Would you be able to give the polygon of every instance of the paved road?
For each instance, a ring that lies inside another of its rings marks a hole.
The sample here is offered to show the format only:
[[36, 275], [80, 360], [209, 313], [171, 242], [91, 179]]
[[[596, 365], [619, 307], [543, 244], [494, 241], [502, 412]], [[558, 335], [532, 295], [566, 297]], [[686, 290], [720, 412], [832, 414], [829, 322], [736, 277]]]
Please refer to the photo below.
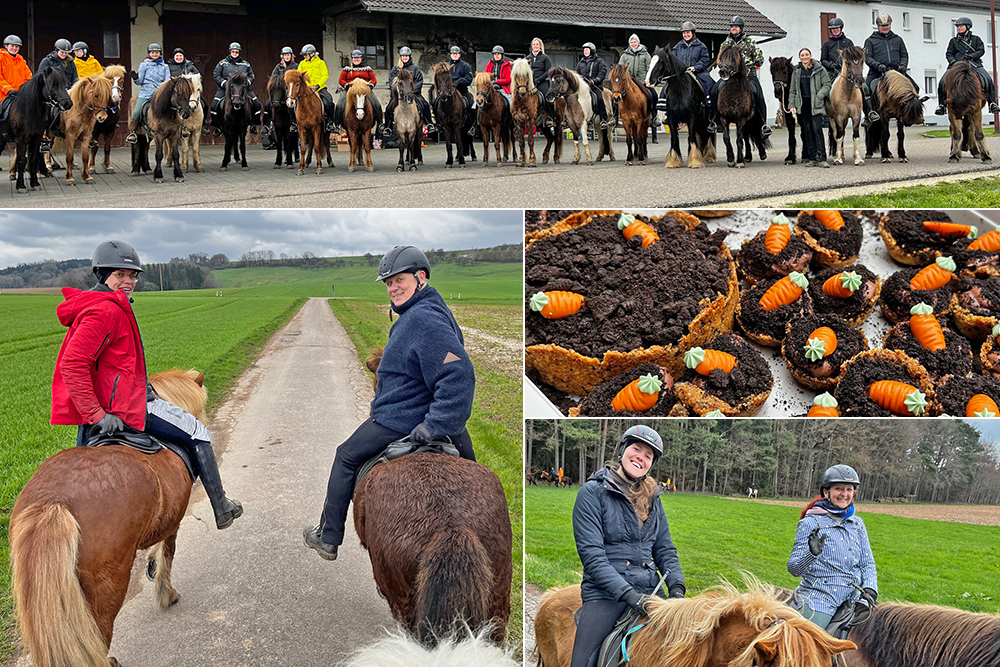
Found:
[[[614, 145], [618, 161], [574, 166], [567, 163], [530, 168], [474, 166], [446, 170], [443, 145], [425, 148], [425, 165], [415, 172], [396, 173], [397, 150], [374, 151], [375, 173], [347, 172], [347, 154], [334, 152], [335, 168], [317, 176], [312, 170], [299, 178], [294, 171], [272, 169], [274, 154], [255, 145], [248, 150], [251, 170], [220, 172], [222, 147], [206, 147], [202, 152], [206, 173], [190, 173], [184, 183], [154, 183], [151, 175], [130, 178], [129, 151], [116, 148], [111, 155], [117, 174], [98, 174], [94, 185], [65, 186], [63, 171], [57, 171], [55, 178], [43, 179], [43, 190], [19, 196], [12, 185], [0, 196], [8, 207], [82, 207], [105, 208], [156, 207], [464, 207], [525, 208], [679, 207], [748, 201], [848, 186], [865, 186], [868, 192], [884, 191], [888, 184], [905, 185], [907, 181], [945, 175], [1000, 176], [1000, 170], [969, 158], [958, 164], [947, 163], [948, 139], [925, 138], [912, 128], [907, 139], [908, 164], [881, 164], [877, 159], [858, 167], [851, 164], [824, 170], [782, 165], [787, 149], [787, 131], [774, 131], [774, 146], [765, 163], [756, 161], [743, 170], [726, 168], [724, 160], [704, 169], [665, 170], [662, 165], [669, 146], [661, 132], [659, 144], [650, 145], [650, 165], [626, 167], [623, 162], [626, 149], [623, 139]], [[987, 146], [1000, 156], [1000, 139], [987, 138]], [[571, 159], [572, 142], [565, 145]]]

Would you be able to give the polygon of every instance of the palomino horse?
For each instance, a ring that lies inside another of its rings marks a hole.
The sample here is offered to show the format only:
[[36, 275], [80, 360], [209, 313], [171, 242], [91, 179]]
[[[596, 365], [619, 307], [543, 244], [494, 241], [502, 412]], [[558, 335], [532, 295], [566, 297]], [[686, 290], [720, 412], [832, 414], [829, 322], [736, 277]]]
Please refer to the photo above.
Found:
[[[417, 157], [422, 137], [422, 124], [416, 102], [416, 97], [412, 75], [407, 69], [400, 69], [393, 83], [393, 87], [396, 93], [398, 104], [394, 116], [394, 123], [398, 137], [399, 159], [396, 169], [397, 172], [417, 170]], [[368, 162], [370, 166], [370, 155]]]
[[240, 161], [242, 171], [249, 170], [246, 160], [246, 134], [252, 120], [252, 106], [248, 97], [251, 87], [248, 77], [240, 72], [232, 73], [227, 81], [223, 106], [222, 132], [225, 138], [225, 150], [224, 157], [220, 170], [227, 171], [231, 156], [234, 161]]
[[[370, 172], [374, 171], [371, 155], [372, 133], [375, 123], [373, 108], [368, 95], [370, 87], [365, 80], [358, 78], [351, 82], [347, 91], [344, 125], [348, 138], [350, 150], [349, 172], [354, 172], [357, 164], [364, 160], [366, 171]], [[401, 99], [398, 111], [404, 106]]]
[[[501, 167], [503, 163], [510, 159], [517, 160], [517, 152], [512, 140], [513, 122], [510, 109], [504, 97], [495, 88], [489, 73], [481, 72], [475, 75], [476, 97], [478, 108], [478, 119], [482, 135], [484, 156], [483, 157], [483, 167], [488, 166], [489, 158], [489, 140], [492, 132], [495, 147], [497, 167]], [[501, 159], [501, 141], [503, 145], [503, 156]]]
[[[783, 119], [788, 132], [789, 149], [783, 164], [789, 165], [796, 164], [796, 147], [797, 143], [796, 132], [796, 117], [788, 109], [791, 81], [794, 69], [791, 59], [786, 57], [769, 57], [770, 70], [775, 96], [779, 103], [778, 115]], [[802, 151], [803, 149], [802, 161], [806, 163], [805, 146], [803, 142]]]
[[677, 168], [683, 166], [680, 150], [679, 124], [688, 123], [688, 168], [699, 168], [715, 160], [715, 134], [708, 131], [709, 113], [704, 103], [705, 96], [702, 84], [672, 52], [665, 48], [655, 48], [647, 76], [650, 83], [663, 83], [667, 106], [665, 121], [670, 133], [671, 148], [665, 161], [665, 168]]
[[[593, 162], [586, 130], [594, 114], [590, 88], [577, 72], [559, 66], [549, 69], [549, 81], [550, 87], [546, 98], [557, 103], [561, 100], [564, 104], [562, 118], [568, 125], [574, 136], [575, 155], [572, 164], [579, 164], [581, 158], [580, 143], [582, 138], [588, 166], [592, 166]], [[562, 125], [557, 121], [557, 129]]]
[[12, 101], [7, 120], [0, 128], [0, 155], [9, 140], [16, 143], [15, 163], [17, 192], [23, 194], [28, 192], [23, 173], [28, 169], [31, 189], [36, 190], [40, 188], [38, 177], [42, 162], [40, 151], [41, 139], [46, 130], [58, 125], [61, 112], [70, 109], [73, 103], [67, 91], [65, 72], [55, 68], [47, 68], [36, 73], [33, 77], [23, 84]]
[[110, 112], [112, 89], [112, 81], [98, 74], [77, 80], [70, 89], [69, 93], [74, 105], [61, 114], [61, 128], [65, 137], [66, 181], [67, 185], [75, 186], [76, 182], [73, 176], [75, 146], [77, 141], [81, 141], [82, 165], [82, 177], [85, 183], [92, 184], [95, 180], [90, 172], [90, 144], [95, 122], [105, 122]]
[[629, 73], [627, 64], [618, 63], [611, 68], [608, 78], [611, 83], [614, 114], [621, 121], [626, 134], [627, 154], [625, 165], [631, 166], [635, 160], [641, 165], [645, 165], [648, 154], [647, 148], [650, 119], [655, 110], [656, 95]]
[[[761, 160], [766, 159], [766, 149], [771, 147], [770, 140], [765, 141], [761, 133], [764, 120], [760, 118], [753, 100], [753, 90], [748, 80], [748, 76], [741, 50], [734, 46], [729, 46], [721, 51], [717, 61], [721, 79], [725, 82], [719, 91], [717, 105], [719, 114], [723, 120], [723, 135], [727, 151], [727, 162], [730, 167], [742, 168], [752, 160], [752, 146], [757, 146]], [[729, 134], [729, 125], [732, 121], [736, 126], [736, 138], [737, 148], [735, 160]]]
[[967, 148], [973, 157], [980, 156], [983, 162], [991, 163], [991, 156], [985, 144], [982, 126], [982, 107], [988, 101], [976, 72], [967, 61], [956, 61], [944, 75], [943, 83], [948, 111], [952, 141], [949, 162], [959, 162], [963, 148]]
[[829, 137], [829, 144], [834, 155], [833, 164], [844, 164], [844, 153], [843, 142], [846, 131], [847, 121], [851, 119], [854, 148], [854, 163], [859, 166], [864, 164], [860, 143], [860, 124], [863, 111], [862, 86], [864, 82], [863, 68], [865, 63], [865, 52], [863, 47], [852, 46], [839, 52], [842, 58], [841, 72], [833, 81], [830, 95], [826, 103], [826, 110], [830, 120]]
[[[204, 124], [204, 108], [201, 103], [203, 86], [201, 74], [189, 73], [181, 76], [190, 80], [194, 90], [189, 102], [191, 114], [182, 124], [181, 142], [182, 170], [187, 173], [192, 155], [196, 172], [204, 172], [200, 156], [201, 131]], [[167, 167], [172, 165], [172, 152], [167, 161]]]
[[472, 162], [476, 160], [473, 139], [467, 136], [467, 131], [472, 128], [474, 120], [473, 114], [465, 112], [465, 97], [455, 88], [451, 75], [451, 65], [443, 62], [434, 65], [434, 86], [436, 94], [433, 104], [438, 130], [443, 133], [445, 139], [447, 155], [446, 168], [452, 168], [454, 161], [452, 142], [455, 146], [459, 167], [466, 167], [465, 156], [469, 155]]
[[[118, 665], [114, 658], [107, 658], [115, 619], [125, 599], [136, 551], [158, 545], [149, 556], [155, 559], [155, 596], [161, 609], [166, 609], [180, 597], [169, 583], [177, 531], [188, 503], [192, 482], [184, 463], [175, 453], [165, 450], [149, 455], [121, 444], [95, 447], [74, 447], [57, 453], [42, 463], [19, 495], [10, 518], [10, 539], [15, 606], [24, 646], [35, 667], [105, 667]], [[153, 375], [150, 380], [161, 396], [206, 421], [203, 374], [175, 369]]]
[[104, 172], [110, 174], [116, 173], [110, 162], [110, 154], [115, 133], [121, 116], [120, 111], [123, 89], [122, 85], [125, 80], [126, 70], [122, 65], [109, 65], [101, 75], [112, 82], [111, 106], [108, 110], [107, 118], [102, 122], [95, 123], [91, 137], [90, 170], [93, 174], [96, 170], [96, 159], [98, 150], [102, 147], [104, 155], [103, 164]]
[[881, 162], [890, 163], [893, 157], [888, 144], [890, 131], [889, 120], [894, 117], [897, 121], [897, 142], [898, 160], [902, 163], [908, 162], [904, 146], [904, 126], [923, 124], [923, 103], [929, 96], [918, 97], [918, 90], [908, 77], [899, 72], [890, 70], [883, 75], [877, 87], [881, 119], [871, 124], [866, 131], [866, 155], [871, 155], [877, 148], [881, 149]]
[[[197, 100], [193, 98], [194, 86], [190, 78], [175, 77], [166, 80], [154, 93], [148, 105], [148, 111], [139, 132], [139, 141], [133, 145], [132, 176], [138, 176], [140, 169], [144, 172], [149, 172], [148, 151], [148, 133], [151, 132], [156, 145], [156, 165], [154, 171], [154, 179], [158, 184], [163, 182], [162, 160], [168, 143], [172, 160], [174, 180], [179, 183], [185, 180], [180, 167], [179, 150], [184, 121], [190, 117], [193, 109], [197, 107]], [[134, 107], [137, 98], [133, 97], [130, 102], [130, 115]]]
[[[725, 583], [691, 598], [667, 600], [656, 598], [648, 603], [650, 612], [643, 625], [632, 633], [628, 654], [631, 667], [748, 667], [752, 664], [770, 667], [830, 667], [832, 655], [856, 647], [853, 643], [836, 639], [803, 617], [788, 605], [775, 599], [772, 591], [753, 580], [749, 592], [741, 594], [734, 586]], [[574, 614], [582, 604], [579, 584], [570, 587], [549, 589], [541, 598], [535, 621], [536, 642], [539, 653], [539, 667], [570, 667], [576, 628]]]
[[292, 113], [286, 103], [286, 90], [283, 75], [276, 74], [268, 80], [267, 90], [276, 146], [276, 157], [273, 169], [278, 169], [282, 168], [282, 155], [284, 151], [284, 163], [288, 169], [293, 169], [293, 160], [297, 162], [299, 158], [298, 141], [298, 134], [291, 131], [291, 127], [293, 119]]
[[[546, 110], [544, 100], [535, 86], [531, 67], [527, 60], [522, 58], [514, 61], [512, 68], [512, 77], [513, 81], [511, 111], [520, 145], [520, 166], [537, 167], [534, 149], [536, 126], [545, 135], [546, 143], [542, 157], [543, 164], [548, 163], [550, 150], [555, 140], [552, 129], [546, 125], [549, 115]], [[526, 152], [525, 141], [526, 136], [528, 145]]]
[[294, 115], [298, 128], [298, 136], [300, 147], [300, 161], [298, 175], [303, 175], [305, 166], [310, 162], [315, 150], [317, 162], [317, 175], [322, 174], [322, 159], [326, 156], [328, 166], [333, 167], [333, 163], [329, 148], [329, 139], [324, 127], [322, 101], [317, 91], [310, 87], [307, 73], [289, 69], [283, 77], [287, 87], [286, 104]]

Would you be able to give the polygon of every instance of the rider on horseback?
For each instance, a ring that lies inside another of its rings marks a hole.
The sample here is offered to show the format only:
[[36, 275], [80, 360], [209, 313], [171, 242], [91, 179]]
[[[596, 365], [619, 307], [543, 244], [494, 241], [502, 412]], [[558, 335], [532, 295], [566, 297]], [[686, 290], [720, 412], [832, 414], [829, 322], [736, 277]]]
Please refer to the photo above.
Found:
[[[468, 87], [474, 82], [474, 74], [470, 65], [462, 59], [462, 48], [454, 44], [450, 49], [451, 68], [450, 73], [454, 87], [463, 97], [466, 102], [466, 118], [468, 119], [476, 105], [475, 99]], [[469, 134], [474, 136], [476, 124], [470, 122]]]
[[399, 49], [399, 61], [390, 71], [389, 87], [390, 91], [390, 100], [385, 110], [383, 136], [391, 136], [394, 112], [399, 103], [393, 84], [400, 69], [407, 69], [413, 77], [415, 99], [420, 116], [428, 132], [433, 132], [435, 128], [431, 116], [431, 110], [430, 105], [422, 95], [423, 77], [421, 69], [413, 62], [411, 48], [404, 46]]
[[[830, 32], [830, 37], [821, 47], [821, 63], [827, 70], [832, 80], [840, 74], [842, 67], [842, 57], [840, 52], [855, 46], [852, 40], [843, 33], [844, 21], [837, 16], [828, 20], [828, 28]], [[878, 113], [872, 110], [871, 92], [866, 84], [861, 87], [863, 106], [862, 126], [867, 127], [872, 122], [878, 121], [880, 117]]]
[[583, 567], [581, 591], [583, 605], [577, 615], [577, 625], [570, 667], [586, 667], [623, 612], [629, 609], [645, 616], [647, 599], [653, 595], [663, 596], [656, 570], [664, 574], [670, 598], [684, 598], [686, 589], [676, 549], [671, 538], [668, 523], [659, 496], [664, 490], [647, 474], [663, 452], [662, 438], [649, 426], [639, 425], [625, 430], [615, 451], [615, 465], [605, 467], [590, 476], [577, 495], [572, 517], [575, 542]]
[[804, 617], [831, 633], [842, 627], [841, 616], [849, 619], [875, 604], [878, 594], [877, 572], [864, 522], [855, 512], [854, 499], [861, 480], [853, 467], [841, 464], [827, 469], [820, 482], [820, 495], [807, 505], [802, 513], [794, 543], [787, 565], [789, 573], [802, 579], [795, 591], [793, 601]]
[[[696, 25], [690, 21], [684, 21], [681, 26], [681, 33], [682, 39], [675, 44], [672, 50], [674, 56], [678, 58], [698, 79], [701, 84], [705, 94], [704, 106], [711, 108], [710, 92], [715, 82], [708, 71], [710, 60], [710, 54], [708, 49], [702, 41], [696, 37]], [[667, 112], [667, 86], [665, 85], [661, 90], [657, 107], [659, 111]], [[715, 132], [712, 128], [708, 130]]]
[[[719, 52], [731, 46], [738, 48], [743, 54], [744, 65], [757, 111], [762, 120], [761, 135], [765, 141], [771, 136], [772, 132], [767, 122], [767, 112], [765, 99], [757, 73], [764, 60], [763, 53], [752, 38], [744, 33], [745, 21], [741, 16], [736, 15], [732, 17], [730, 24], [730, 35], [722, 42]], [[719, 89], [726, 83], [720, 80], [714, 84], [712, 91], [712, 99], [717, 101]], [[709, 130], [717, 131], [721, 124], [721, 120], [716, 123], [710, 123]]]
[[96, 248], [91, 262], [99, 283], [88, 292], [66, 287], [63, 291], [65, 301], [56, 308], [60, 322], [69, 328], [56, 360], [52, 391], [51, 424], [78, 425], [77, 446], [86, 446], [93, 437], [124, 433], [144, 433], [181, 445], [197, 462], [197, 466], [216, 518], [217, 529], [228, 528], [243, 512], [241, 504], [225, 497], [211, 442], [212, 438], [206, 427], [188, 412], [160, 398], [147, 379], [143, 344], [131, 304], [139, 273], [143, 271], [138, 255], [130, 244], [119, 241], [105, 241]]
[[298, 64], [294, 59], [294, 51], [289, 45], [282, 48], [279, 57], [279, 61], [272, 70], [271, 76], [279, 76], [283, 78], [286, 71], [298, 69]]
[[596, 52], [596, 47], [593, 42], [588, 42], [583, 45], [583, 56], [576, 65], [576, 71], [590, 87], [596, 98], [598, 113], [601, 119], [601, 129], [606, 129], [608, 125], [608, 115], [603, 95], [603, 83], [608, 74], [609, 69], [605, 61]]
[[551, 59], [544, 52], [544, 43], [537, 37], [532, 40], [529, 54], [525, 57], [531, 67], [533, 83], [540, 94], [540, 102], [547, 110], [545, 125], [550, 128], [555, 128], [554, 118], [555, 114], [553, 105], [545, 98], [549, 88], [548, 72], [553, 66]]
[[[992, 78], [987, 72], [983, 66], [982, 58], [985, 53], [985, 47], [982, 39], [978, 36], [972, 34], [972, 20], [967, 17], [961, 17], [956, 22], [956, 36], [951, 39], [946, 52], [949, 68], [955, 63], [961, 61], [968, 61], [983, 83], [986, 96], [989, 101], [989, 113], [994, 114], [1000, 113], [1000, 107], [997, 103], [997, 91]], [[944, 74], [939, 79], [937, 91], [939, 103], [934, 115], [946, 115], [947, 111], [945, 102], [946, 96], [944, 90]]]
[[131, 145], [137, 142], [137, 131], [143, 110], [161, 84], [171, 77], [170, 68], [164, 61], [162, 57], [162, 46], [157, 43], [150, 43], [147, 50], [148, 56], [140, 64], [138, 72], [132, 70], [131, 77], [140, 88], [133, 112], [128, 124], [130, 132], [125, 141]]
[[79, 41], [73, 44], [74, 65], [80, 78], [84, 78], [95, 74], [99, 74], [103, 72], [104, 68], [96, 58], [89, 54], [89, 47], [87, 42]]
[[[902, 38], [891, 31], [892, 17], [888, 14], [884, 13], [878, 15], [876, 19], [877, 30], [866, 39], [864, 46], [866, 63], [869, 68], [866, 84], [871, 93], [873, 110], [877, 111], [879, 107], [877, 92], [878, 85], [883, 75], [890, 70], [898, 71], [913, 83], [915, 90], [919, 91], [920, 87], [910, 78], [907, 72], [909, 58], [908, 53]], [[869, 117], [873, 122], [879, 118], [874, 118]]]
[[375, 397], [371, 403], [370, 416], [337, 450], [328, 485], [321, 523], [304, 531], [305, 544], [327, 560], [335, 560], [344, 536], [345, 521], [352, 494], [355, 474], [362, 463], [378, 454], [389, 444], [408, 436], [414, 442], [423, 444], [449, 437], [464, 459], [475, 460], [471, 439], [465, 425], [471, 413], [475, 386], [474, 369], [464, 347], [462, 332], [440, 294], [428, 284], [430, 265], [423, 253], [412, 245], [395, 247], [380, 260], [378, 279], [385, 282], [392, 309], [400, 317], [391, 328], [377, 373], [378, 385]]
[[256, 134], [259, 116], [262, 106], [251, 87], [255, 77], [251, 64], [241, 57], [241, 44], [233, 41], [229, 46], [229, 55], [218, 62], [213, 71], [213, 77], [218, 87], [211, 105], [211, 112], [212, 124], [215, 128], [215, 137], [222, 136], [222, 123], [224, 114], [223, 103], [225, 96], [225, 90], [229, 77], [236, 73], [242, 73], [247, 77], [249, 85], [246, 90], [246, 94], [251, 106], [251, 122], [249, 130], [251, 134]]
[[332, 96], [327, 87], [327, 82], [329, 78], [329, 71], [326, 64], [319, 56], [316, 47], [312, 44], [305, 44], [300, 51], [300, 55], [303, 59], [298, 66], [298, 70], [307, 74], [310, 87], [317, 91], [322, 101], [324, 118], [324, 128], [326, 132], [333, 132], [335, 128], [334, 114], [335, 106]]
[[183, 49], [179, 47], [173, 50], [172, 56], [171, 60], [167, 63], [169, 68], [171, 77], [176, 77], [188, 74], [200, 74], [198, 67], [194, 62], [186, 59], [186, 55]]
[[491, 77], [495, 89], [503, 95], [509, 105], [512, 100], [511, 84], [512, 80], [512, 61], [506, 57], [504, 47], [497, 45], [492, 48], [492, 57], [485, 70]]
[[[54, 45], [54, 50], [48, 54], [40, 61], [37, 71], [40, 72], [49, 67], [54, 68], [62, 68], [66, 78], [66, 89], [69, 90], [79, 77], [72, 54], [72, 46], [67, 39], [57, 39]], [[54, 131], [56, 135], [61, 136], [59, 116], [57, 113], [52, 126], [44, 135], [40, 147], [40, 152], [46, 155], [46, 161], [50, 160], [48, 155], [50, 148], [50, 131]], [[53, 160], [52, 160], [52, 168], [62, 168]]]
[[372, 107], [376, 126], [374, 130], [375, 134], [381, 134], [382, 114], [381, 104], [374, 94], [374, 89], [377, 84], [377, 79], [374, 71], [368, 64], [363, 64], [364, 56], [360, 49], [354, 49], [351, 54], [351, 64], [343, 69], [339, 78], [341, 92], [336, 105], [336, 118], [343, 119], [347, 98], [347, 90], [353, 80], [360, 78], [368, 82], [371, 89], [367, 95]]
[[8, 110], [19, 88], [32, 77], [32, 73], [25, 60], [19, 53], [22, 42], [18, 36], [12, 34], [5, 37], [3, 47], [0, 51], [0, 121], [5, 121]]

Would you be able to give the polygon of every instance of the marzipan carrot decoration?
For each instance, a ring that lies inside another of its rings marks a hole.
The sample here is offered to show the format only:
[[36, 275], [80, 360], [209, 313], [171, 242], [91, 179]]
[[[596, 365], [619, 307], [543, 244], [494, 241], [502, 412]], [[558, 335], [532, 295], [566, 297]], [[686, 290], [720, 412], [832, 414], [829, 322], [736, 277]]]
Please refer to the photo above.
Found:
[[1000, 251], [1000, 232], [993, 230], [979, 237], [968, 246], [968, 249], [975, 250], [980, 250], [992, 252]]
[[653, 407], [657, 403], [659, 391], [662, 387], [662, 381], [650, 373], [628, 383], [614, 398], [611, 403], [613, 409], [617, 411], [626, 410], [638, 412], [645, 411]]
[[652, 227], [645, 223], [640, 221], [633, 215], [623, 213], [620, 218], [618, 224], [618, 228], [622, 231], [627, 241], [637, 234], [642, 240], [642, 247], [646, 248], [660, 238]]
[[834, 298], [849, 298], [860, 286], [862, 282], [862, 277], [856, 272], [851, 271], [847, 272], [842, 272], [828, 278], [824, 283], [822, 289], [825, 294]]
[[815, 397], [814, 404], [810, 409], [806, 416], [813, 417], [840, 417], [837, 400], [827, 391]]
[[966, 408], [966, 417], [997, 417], [1000, 413], [1000, 409], [992, 398], [983, 394], [975, 394], [970, 398]]
[[805, 353], [807, 358], [811, 361], [815, 362], [833, 353], [836, 349], [838, 343], [836, 334], [830, 327], [819, 327], [810, 334], [805, 345]]
[[708, 376], [712, 370], [721, 369], [728, 375], [738, 363], [737, 357], [725, 352], [711, 349], [707, 350], [700, 347], [694, 347], [685, 353], [684, 360], [686, 367], [693, 369], [701, 375]]
[[824, 227], [838, 232], [844, 225], [843, 217], [839, 210], [813, 210], [813, 216], [822, 223]]
[[933, 308], [925, 303], [919, 303], [911, 308], [910, 328], [918, 343], [925, 348], [931, 350], [940, 350], [946, 347], [943, 331], [937, 319], [933, 314]]
[[762, 308], [767, 311], [774, 310], [784, 305], [790, 304], [800, 297], [803, 291], [808, 285], [808, 279], [801, 273], [793, 271], [789, 275], [782, 278], [776, 282], [764, 293], [759, 302]]
[[585, 297], [579, 294], [567, 291], [552, 291], [548, 292], [538, 292], [530, 298], [530, 308], [548, 319], [560, 319], [577, 313], [583, 305]]
[[778, 214], [772, 220], [765, 234], [765, 248], [769, 254], [777, 255], [785, 248], [791, 237], [791, 230], [787, 218], [782, 214]]
[[927, 404], [926, 395], [914, 386], [902, 382], [890, 380], [879, 380], [870, 385], [867, 393], [879, 406], [895, 414], [904, 416], [919, 415], [925, 412]]
[[935, 263], [923, 268], [911, 278], [910, 283], [911, 290], [934, 290], [946, 286], [953, 276], [953, 272], [957, 269], [954, 260], [950, 257], [938, 257], [935, 261]]
[[936, 233], [945, 238], [950, 239], [967, 238], [974, 239], [978, 233], [978, 229], [974, 226], [948, 222], [930, 221], [925, 221], [922, 226], [928, 230]]

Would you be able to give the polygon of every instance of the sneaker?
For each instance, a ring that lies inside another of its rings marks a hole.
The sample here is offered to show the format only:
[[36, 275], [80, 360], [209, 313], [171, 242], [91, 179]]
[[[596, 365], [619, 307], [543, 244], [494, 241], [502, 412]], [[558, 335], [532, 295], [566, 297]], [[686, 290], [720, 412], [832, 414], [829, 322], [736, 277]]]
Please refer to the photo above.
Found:
[[873, 110], [868, 113], [868, 120], [873, 123], [879, 121], [881, 117], [880, 116], [876, 111]]
[[321, 526], [317, 525], [305, 529], [303, 533], [304, 542], [307, 547], [316, 550], [320, 557], [326, 560], [332, 561], [337, 559], [338, 553], [338, 546], [326, 543], [322, 541]]
[[996, 102], [991, 102], [989, 106], [989, 113], [994, 114], [1000, 114], [1000, 105]]
[[943, 104], [939, 104], [935, 110], [934, 115], [942, 116], [947, 114], [947, 110], [945, 105]]
[[134, 132], [130, 132], [125, 139], [125, 142], [131, 145], [137, 143], [137, 134]]

